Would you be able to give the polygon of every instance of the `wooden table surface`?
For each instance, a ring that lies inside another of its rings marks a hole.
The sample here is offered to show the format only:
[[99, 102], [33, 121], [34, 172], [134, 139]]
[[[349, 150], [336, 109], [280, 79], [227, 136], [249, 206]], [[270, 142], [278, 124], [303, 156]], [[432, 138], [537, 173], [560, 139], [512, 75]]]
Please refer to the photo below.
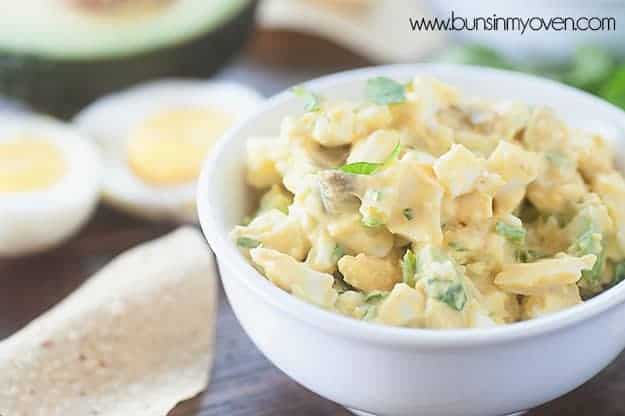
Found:
[[[173, 229], [173, 225], [150, 223], [134, 219], [101, 206], [96, 215], [78, 235], [62, 247], [44, 254], [17, 260], [0, 260], [0, 339], [7, 337], [70, 293], [88, 277], [117, 254], [139, 243], [159, 236]], [[216, 361], [210, 386], [205, 393], [180, 405], [171, 412], [170, 416], [320, 416], [348, 416], [347, 412], [339, 406], [313, 394], [289, 379], [264, 358], [244, 333], [233, 314], [222, 290], [220, 294]], [[218, 75], [219, 78], [234, 79], [253, 84], [266, 95], [308, 78], [346, 68], [365, 65], [366, 61], [323, 41], [292, 34], [276, 33], [256, 34], [246, 53]], [[588, 383], [564, 397], [532, 411], [530, 415], [558, 415], [573, 414], [596, 415], [625, 415], [625, 353], [612, 365]], [[497, 400], [486, 392], [485, 400]]]

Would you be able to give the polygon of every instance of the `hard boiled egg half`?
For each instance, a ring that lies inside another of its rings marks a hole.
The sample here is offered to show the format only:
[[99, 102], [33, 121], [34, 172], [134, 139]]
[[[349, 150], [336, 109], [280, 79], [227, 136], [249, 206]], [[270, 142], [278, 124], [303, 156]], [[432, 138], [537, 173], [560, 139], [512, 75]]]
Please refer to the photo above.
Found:
[[74, 121], [80, 130], [96, 140], [103, 151], [104, 162], [103, 197], [110, 204], [131, 213], [148, 218], [195, 222], [197, 218], [195, 201], [196, 185], [204, 160], [215, 144], [234, 123], [254, 110], [261, 101], [260, 94], [236, 83], [176, 80], [166, 80], [144, 84], [98, 100], [79, 113]]
[[6, 115], [0, 115], [0, 257], [16, 256], [43, 250], [56, 245], [75, 233], [89, 218], [97, 202], [99, 194], [100, 162], [97, 149], [91, 142], [78, 135], [73, 129], [63, 123], [39, 116], [29, 115]]

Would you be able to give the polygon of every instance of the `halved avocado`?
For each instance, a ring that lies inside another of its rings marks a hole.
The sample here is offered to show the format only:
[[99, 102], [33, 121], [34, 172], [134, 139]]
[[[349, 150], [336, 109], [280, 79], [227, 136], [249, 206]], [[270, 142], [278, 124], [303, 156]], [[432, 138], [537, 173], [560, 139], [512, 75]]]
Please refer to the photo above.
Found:
[[69, 117], [83, 106], [99, 96], [144, 80], [169, 76], [207, 76], [215, 71], [243, 46], [253, 26], [257, 0], [48, 0], [37, 2], [36, 6], [29, 2], [17, 2], [5, 10], [0, 18], [0, 93], [23, 100], [35, 108], [60, 117]]

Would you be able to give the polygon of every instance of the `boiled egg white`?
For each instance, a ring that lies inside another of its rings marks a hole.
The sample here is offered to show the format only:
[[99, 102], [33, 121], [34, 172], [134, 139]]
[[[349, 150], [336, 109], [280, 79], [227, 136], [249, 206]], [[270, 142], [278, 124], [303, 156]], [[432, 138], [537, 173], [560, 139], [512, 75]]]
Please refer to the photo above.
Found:
[[0, 115], [0, 257], [12, 257], [48, 249], [64, 241], [76, 232], [90, 217], [98, 201], [100, 180], [100, 161], [97, 148], [68, 125], [42, 116], [14, 114]]
[[180, 80], [164, 80], [145, 84], [99, 99], [77, 115], [74, 121], [80, 131], [96, 140], [103, 151], [104, 162], [103, 197], [107, 202], [116, 207], [145, 218], [197, 222], [195, 199], [197, 181], [204, 160], [215, 144], [231, 126], [254, 110], [261, 101], [261, 96], [253, 90], [235, 83]]

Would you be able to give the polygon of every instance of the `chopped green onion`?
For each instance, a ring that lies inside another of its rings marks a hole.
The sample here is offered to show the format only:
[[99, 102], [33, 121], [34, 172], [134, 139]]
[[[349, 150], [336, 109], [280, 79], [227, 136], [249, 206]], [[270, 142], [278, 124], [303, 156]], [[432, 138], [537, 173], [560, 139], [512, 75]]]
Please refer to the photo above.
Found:
[[245, 237], [239, 237], [236, 242], [239, 247], [246, 248], [255, 248], [261, 245], [261, 242], [257, 240], [251, 238]]
[[332, 257], [337, 260], [338, 260], [344, 256], [345, 254], [345, 252], [342, 246], [341, 245], [337, 244], [334, 249], [332, 255]]
[[363, 225], [369, 228], [375, 228], [385, 224], [384, 223], [384, 222], [378, 219], [373, 218], [369, 217], [362, 217], [361, 221]]
[[497, 233], [503, 236], [509, 241], [515, 244], [523, 244], [526, 235], [526, 231], [521, 227], [516, 226], [505, 223], [499, 220], [496, 225], [495, 229]]
[[377, 290], [375, 290], [370, 292], [365, 296], [364, 301], [368, 303], [371, 302], [378, 302], [382, 300], [387, 296], [388, 296], [388, 292]]
[[462, 284], [458, 283], [453, 283], [444, 291], [440, 293], [437, 297], [438, 300], [446, 304], [453, 309], [457, 311], [461, 311], [464, 307], [467, 301], [467, 297]]
[[402, 279], [404, 283], [414, 288], [415, 283], [416, 265], [417, 260], [415, 254], [409, 248], [404, 255], [402, 261], [401, 260]]

